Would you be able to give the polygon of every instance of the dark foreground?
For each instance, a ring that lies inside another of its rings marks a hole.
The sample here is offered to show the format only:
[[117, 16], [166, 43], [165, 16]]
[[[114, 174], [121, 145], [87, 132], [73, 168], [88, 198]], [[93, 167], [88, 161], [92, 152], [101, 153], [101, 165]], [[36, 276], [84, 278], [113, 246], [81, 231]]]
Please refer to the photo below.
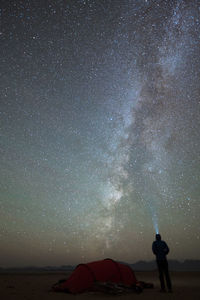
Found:
[[171, 275], [173, 286], [173, 293], [160, 294], [159, 289], [159, 282], [157, 276], [157, 272], [136, 272], [137, 279], [142, 281], [151, 282], [156, 286], [151, 290], [146, 289], [139, 295], [134, 293], [119, 295], [109, 295], [101, 293], [93, 292], [76, 295], [64, 294], [52, 292], [50, 290], [51, 286], [60, 279], [69, 277], [70, 273], [34, 273], [18, 274], [14, 273], [4, 274], [0, 274], [0, 299], [5, 300], [15, 299], [26, 300], [36, 300], [40, 299], [43, 300], [50, 299], [48, 300], [71, 299], [85, 299], [89, 300], [96, 299], [120, 299], [122, 300], [137, 299], [141, 300], [146, 299], [150, 300], [165, 299], [179, 299], [184, 300], [189, 299], [196, 300], [200, 300], [200, 272], [172, 272]]

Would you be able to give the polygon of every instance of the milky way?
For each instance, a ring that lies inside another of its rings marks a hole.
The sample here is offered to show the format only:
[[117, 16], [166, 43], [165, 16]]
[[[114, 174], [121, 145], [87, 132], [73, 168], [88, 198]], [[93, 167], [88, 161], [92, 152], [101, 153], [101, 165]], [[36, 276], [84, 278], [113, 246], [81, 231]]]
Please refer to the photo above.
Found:
[[0, 233], [1, 251], [0, 266], [47, 265], [71, 264], [109, 257], [130, 262], [153, 259], [151, 246], [155, 231], [159, 231], [170, 246], [170, 259], [199, 259], [200, 169], [200, 96], [199, 92], [200, 66], [199, 54], [200, 44], [200, 2], [196, 0], [190, 1], [133, 0], [113, 1], [109, 0], [45, 1], [36, 2], [22, 1], [5, 1], [0, 11], [1, 19], [0, 43], [1, 51], [1, 162]]

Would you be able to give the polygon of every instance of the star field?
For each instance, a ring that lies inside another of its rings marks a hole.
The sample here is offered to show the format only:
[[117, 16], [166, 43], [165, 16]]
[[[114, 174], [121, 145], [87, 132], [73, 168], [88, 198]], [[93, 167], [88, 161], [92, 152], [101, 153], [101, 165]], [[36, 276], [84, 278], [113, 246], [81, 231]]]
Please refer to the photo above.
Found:
[[85, 0], [29, 1], [4, 1], [0, 10], [1, 25], [0, 34], [0, 45], [1, 49], [0, 66], [1, 79], [0, 84], [1, 155], [0, 184], [1, 189], [0, 204], [0, 237], [1, 251], [0, 266], [53, 265], [74, 264], [109, 257], [117, 260], [130, 262], [154, 259], [151, 248], [155, 232], [159, 231], [170, 247], [169, 259], [199, 259], [200, 171], [200, 61], [199, 57], [200, 41], [200, 2], [196, 0], [189, 1], [133, 0], [116, 1], [112, 0]]

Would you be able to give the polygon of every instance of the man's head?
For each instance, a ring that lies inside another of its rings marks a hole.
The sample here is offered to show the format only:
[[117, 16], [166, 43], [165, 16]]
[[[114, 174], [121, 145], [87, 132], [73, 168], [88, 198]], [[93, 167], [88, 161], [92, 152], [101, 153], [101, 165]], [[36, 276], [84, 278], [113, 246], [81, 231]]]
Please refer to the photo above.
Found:
[[156, 236], [155, 236], [157, 241], [161, 240], [161, 235], [160, 234], [156, 234]]

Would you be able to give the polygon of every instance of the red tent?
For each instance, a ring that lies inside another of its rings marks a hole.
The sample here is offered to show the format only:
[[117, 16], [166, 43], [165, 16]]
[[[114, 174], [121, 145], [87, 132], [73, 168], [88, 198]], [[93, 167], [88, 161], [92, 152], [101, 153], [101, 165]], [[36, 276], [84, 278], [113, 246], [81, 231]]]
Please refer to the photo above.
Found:
[[92, 262], [85, 264], [79, 264], [68, 279], [55, 288], [54, 290], [61, 291], [68, 291], [72, 293], [79, 293], [90, 289], [95, 281], [106, 282], [120, 283], [129, 286], [136, 284], [137, 282], [136, 278], [133, 271], [129, 266], [115, 261], [111, 259], [106, 259], [99, 261]]

